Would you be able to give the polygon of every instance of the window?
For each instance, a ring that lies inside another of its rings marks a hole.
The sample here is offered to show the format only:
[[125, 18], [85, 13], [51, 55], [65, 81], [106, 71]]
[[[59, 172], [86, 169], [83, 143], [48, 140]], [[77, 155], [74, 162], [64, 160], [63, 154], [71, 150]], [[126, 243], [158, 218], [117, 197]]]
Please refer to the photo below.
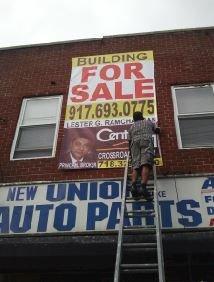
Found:
[[175, 117], [177, 136], [179, 148], [193, 148], [214, 147], [214, 85], [200, 85], [202, 86], [178, 87], [172, 87]]
[[24, 99], [22, 105], [18, 123], [12, 147], [11, 154], [11, 159], [27, 159], [36, 158], [53, 157], [55, 153], [56, 143], [56, 138], [58, 131], [59, 124], [59, 120], [61, 108], [62, 96], [53, 96], [51, 97], [44, 97]]

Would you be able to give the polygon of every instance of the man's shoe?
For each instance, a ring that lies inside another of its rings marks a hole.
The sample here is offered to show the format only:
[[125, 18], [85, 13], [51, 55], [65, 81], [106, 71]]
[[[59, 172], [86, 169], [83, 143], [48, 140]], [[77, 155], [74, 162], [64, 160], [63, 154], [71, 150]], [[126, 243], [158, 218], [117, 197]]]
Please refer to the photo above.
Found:
[[133, 198], [138, 198], [139, 196], [139, 194], [137, 190], [137, 187], [136, 183], [132, 183], [131, 189], [131, 193]]
[[141, 186], [140, 195], [148, 201], [151, 202], [149, 201], [153, 201], [153, 197], [149, 191], [147, 190], [146, 185], [147, 184], [142, 184]]

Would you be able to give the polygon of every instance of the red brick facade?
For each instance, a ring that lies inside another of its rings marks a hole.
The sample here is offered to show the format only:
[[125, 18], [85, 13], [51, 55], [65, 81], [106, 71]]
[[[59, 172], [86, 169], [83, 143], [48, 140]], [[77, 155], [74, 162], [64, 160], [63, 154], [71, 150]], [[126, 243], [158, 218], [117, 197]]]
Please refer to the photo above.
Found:
[[[214, 173], [214, 149], [178, 149], [175, 127], [171, 88], [174, 85], [189, 85], [201, 83], [209, 83], [214, 81], [214, 29], [193, 30], [126, 36], [111, 37], [95, 40], [78, 41], [48, 45], [5, 49], [0, 50], [0, 160], [0, 182], [3, 183], [50, 180], [51, 181], [120, 177], [124, 174], [122, 169], [116, 169], [69, 171], [58, 170], [57, 165], [63, 134], [63, 127], [71, 69], [71, 58], [75, 57], [144, 50], [153, 50], [155, 63], [155, 77], [157, 97], [159, 124], [162, 130], [160, 137], [164, 166], [157, 171], [162, 174]], [[54, 95], [63, 94], [63, 103], [59, 133], [55, 158], [10, 161], [10, 153], [23, 98], [30, 97]]]

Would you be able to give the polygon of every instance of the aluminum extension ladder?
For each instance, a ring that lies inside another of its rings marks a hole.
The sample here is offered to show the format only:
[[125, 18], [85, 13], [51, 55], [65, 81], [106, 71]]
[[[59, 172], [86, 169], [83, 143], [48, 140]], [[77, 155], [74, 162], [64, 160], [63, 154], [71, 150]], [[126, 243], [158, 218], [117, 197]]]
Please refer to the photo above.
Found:
[[[117, 250], [115, 266], [114, 278], [114, 282], [125, 281], [119, 278], [122, 275], [129, 274], [142, 273], [142, 282], [144, 276], [156, 275], [156, 280], [152, 279], [152, 276], [150, 281], [154, 281], [165, 282], [164, 263], [161, 228], [160, 215], [158, 200], [157, 187], [157, 183], [156, 166], [153, 167], [154, 182], [151, 184], [148, 183], [148, 189], [153, 190], [154, 196], [154, 207], [149, 210], [131, 210], [127, 211], [128, 204], [131, 204], [136, 202], [133, 198], [128, 196], [129, 192], [127, 191], [128, 183], [127, 176], [128, 178], [129, 160], [129, 155], [126, 161], [126, 166], [124, 172], [123, 188], [122, 197], [121, 213], [118, 236]], [[155, 262], [135, 263], [128, 263], [122, 261], [127, 258], [122, 254], [127, 250], [132, 251], [130, 250], [137, 251], [139, 261], [141, 257], [142, 258], [147, 257], [148, 252], [155, 252]], [[145, 218], [149, 216], [154, 216], [155, 225], [141, 226], [125, 226], [125, 220], [127, 217], [130, 218], [138, 217]], [[131, 242], [126, 242], [126, 234], [131, 234], [133, 240], [134, 239], [134, 235], [139, 234], [141, 235], [146, 234], [152, 237], [152, 242], [139, 242], [135, 243]], [[138, 202], [144, 203], [147, 201], [141, 198]]]

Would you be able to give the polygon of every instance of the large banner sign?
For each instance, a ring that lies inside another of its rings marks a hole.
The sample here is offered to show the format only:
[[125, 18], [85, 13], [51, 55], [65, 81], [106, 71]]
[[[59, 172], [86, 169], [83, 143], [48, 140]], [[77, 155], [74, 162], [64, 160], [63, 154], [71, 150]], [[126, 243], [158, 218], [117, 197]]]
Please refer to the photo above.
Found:
[[[60, 155], [59, 166], [60, 169], [102, 168], [111, 168], [124, 167], [128, 148], [127, 137], [128, 129], [132, 121], [133, 112], [137, 111], [141, 111], [146, 119], [150, 119], [156, 123], [157, 119], [155, 87], [154, 76], [154, 64], [152, 51], [142, 51], [138, 52], [124, 53], [72, 58], [72, 72], [68, 96], [64, 128], [64, 137]], [[162, 162], [160, 155], [157, 149], [156, 164], [161, 166]]]
[[[0, 187], [0, 235], [48, 233], [77, 232], [91, 232], [100, 231], [117, 230], [120, 217], [122, 181], [109, 181], [73, 182], [65, 183], [35, 184], [23, 186], [8, 186]], [[163, 228], [181, 228], [179, 229], [189, 228], [214, 227], [214, 177], [197, 177], [193, 178], [165, 179], [159, 181], [158, 188], [159, 204], [160, 208]], [[129, 226], [150, 225], [154, 225], [154, 218], [151, 214], [144, 218], [136, 217], [130, 219], [126, 218], [125, 225]], [[137, 202], [127, 204], [127, 210], [149, 210], [153, 209], [153, 203], [148, 202], [144, 203]]]

